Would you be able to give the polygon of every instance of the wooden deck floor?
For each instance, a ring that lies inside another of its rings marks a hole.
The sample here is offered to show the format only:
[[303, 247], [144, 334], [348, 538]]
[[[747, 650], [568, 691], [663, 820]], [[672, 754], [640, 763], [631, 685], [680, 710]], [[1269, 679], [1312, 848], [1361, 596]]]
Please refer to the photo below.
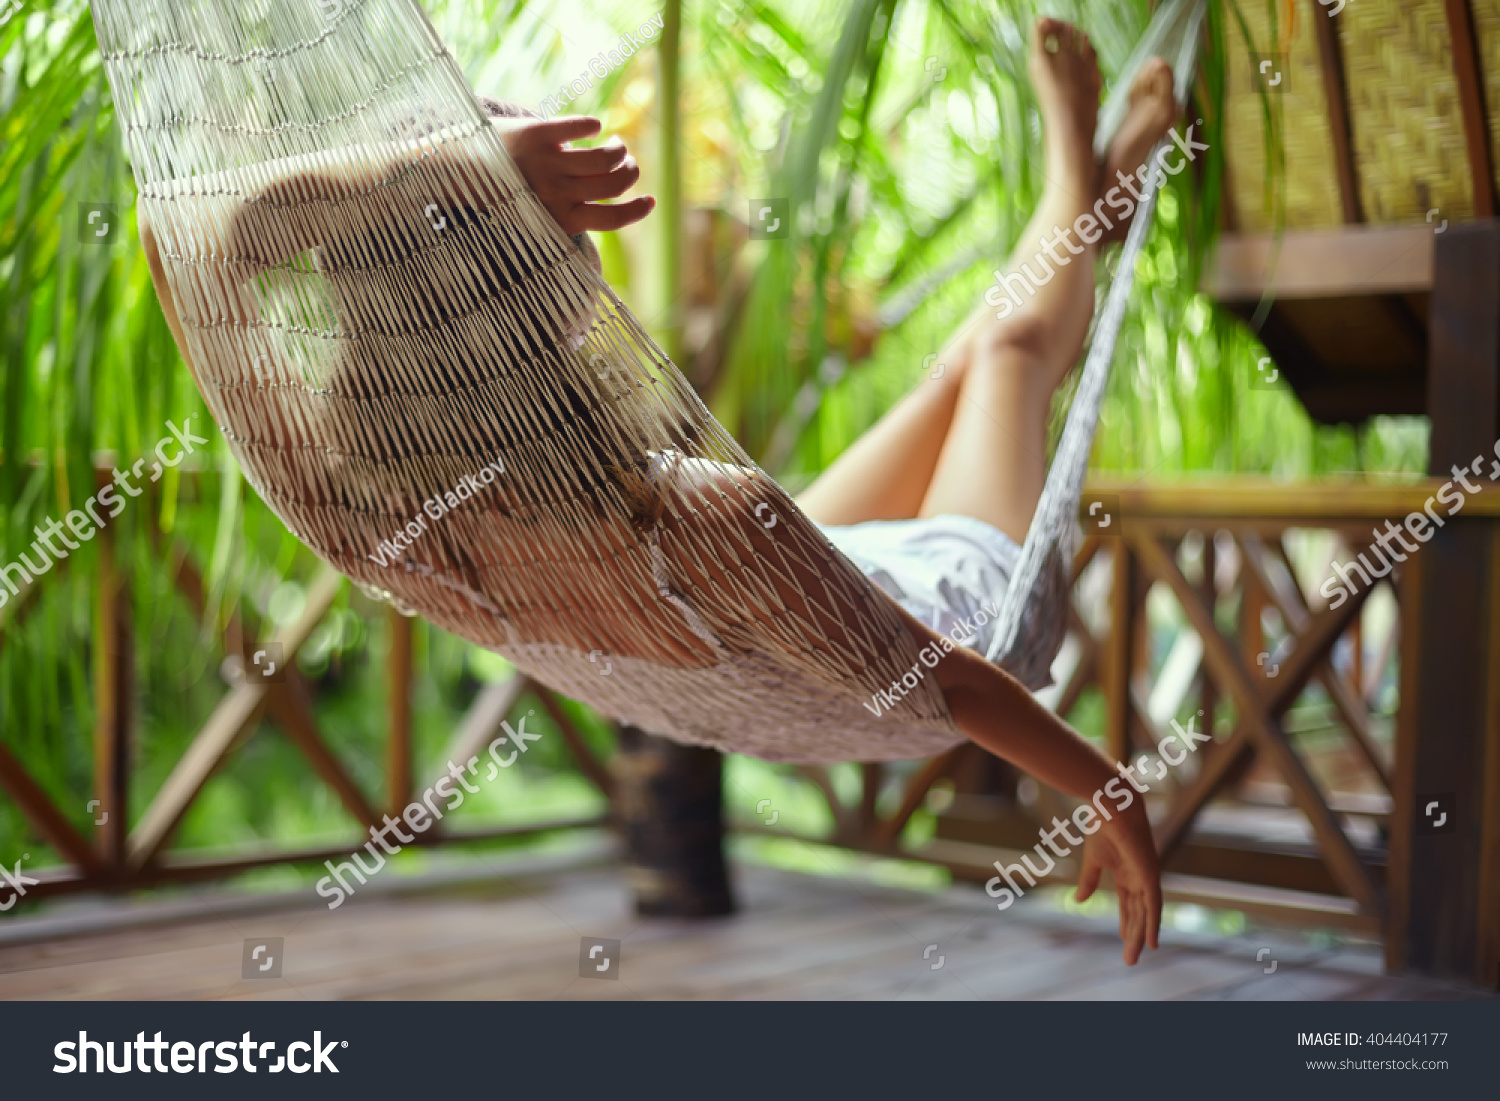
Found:
[[[0, 925], [0, 999], [751, 999], [1436, 999], [1486, 996], [1467, 988], [1381, 975], [1377, 946], [1312, 940], [1299, 933], [1258, 933], [1231, 939], [1164, 932], [1162, 949], [1133, 970], [1122, 965], [1113, 921], [1065, 914], [1027, 900], [1001, 915], [978, 888], [957, 887], [934, 893], [904, 891], [847, 879], [815, 878], [743, 863], [735, 866], [740, 913], [728, 919], [692, 924], [636, 919], [619, 869], [595, 864], [461, 884], [404, 886], [369, 894], [330, 912], [307, 890], [292, 896], [198, 900], [126, 928], [118, 927], [120, 902]], [[620, 940], [619, 981], [579, 978], [580, 938]], [[241, 978], [244, 941], [283, 937], [282, 977], [248, 980]]]

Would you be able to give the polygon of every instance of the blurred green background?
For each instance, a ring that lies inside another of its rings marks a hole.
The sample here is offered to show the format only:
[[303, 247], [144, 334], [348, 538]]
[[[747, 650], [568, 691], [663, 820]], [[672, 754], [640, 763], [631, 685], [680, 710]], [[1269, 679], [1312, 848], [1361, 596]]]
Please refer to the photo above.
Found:
[[[928, 372], [942, 340], [979, 300], [1039, 194], [1041, 134], [1025, 72], [1024, 40], [1039, 5], [998, 0], [675, 0], [666, 4], [570, 0], [430, 0], [428, 10], [477, 90], [538, 108], [620, 37], [658, 14], [681, 27], [681, 50], [643, 49], [573, 104], [628, 140], [661, 207], [645, 224], [598, 240], [608, 275], [755, 458], [797, 490]], [[200, 433], [210, 421], [164, 323], [134, 231], [134, 189], [84, 0], [28, 0], [0, 29], [0, 387], [0, 562], [14, 559], [46, 516], [60, 517], [92, 493], [96, 457], [127, 466], [191, 414]], [[1194, 288], [1217, 222], [1223, 56], [1211, 49], [1197, 91], [1210, 153], [1164, 191], [1118, 352], [1094, 458], [1096, 470], [1146, 480], [1247, 472], [1289, 480], [1338, 474], [1375, 477], [1419, 474], [1426, 460], [1425, 420], [1378, 418], [1359, 429], [1313, 426], [1289, 392], [1253, 390], [1260, 345]], [[136, 638], [134, 807], [145, 806], [224, 690], [219, 643], [171, 586], [171, 548], [184, 548], [206, 578], [211, 616], [221, 626], [237, 608], [275, 625], [296, 619], [316, 563], [248, 489], [216, 430], [199, 472], [178, 467], [120, 517], [117, 554], [133, 598]], [[92, 674], [98, 539], [45, 577], [24, 621], [0, 608], [0, 736], [80, 830], [88, 830], [94, 707]], [[351, 836], [350, 820], [284, 737], [265, 727], [208, 784], [177, 836], [178, 848], [215, 848], [255, 841], [312, 843]], [[390, 622], [385, 611], [346, 589], [302, 655], [324, 737], [372, 799], [381, 791]], [[482, 683], [509, 675], [504, 661], [419, 622], [414, 728], [423, 777]], [[546, 737], [521, 768], [506, 773], [459, 812], [478, 821], [523, 821], [601, 806], [556, 737]], [[817, 832], [829, 824], [814, 795], [762, 762], [733, 759], [728, 772], [731, 813], [747, 819], [760, 798], [775, 797], [784, 824]], [[1089, 31], [1111, 81], [1150, 17], [1147, 0], [1045, 5]], [[28, 868], [55, 862], [10, 801], [0, 797], [0, 859], [31, 853]], [[745, 241], [752, 203], [785, 198], [793, 230], [785, 241]], [[81, 235], [81, 204], [112, 204], [121, 231], [97, 245]], [[1208, 35], [1220, 47], [1236, 4], [1212, 4]], [[609, 729], [579, 706], [576, 720], [602, 751]], [[1098, 711], [1087, 698], [1073, 716], [1087, 734]], [[1263, 193], [1274, 220], [1279, 192], [1274, 166]], [[833, 779], [853, 791], [853, 766]]]

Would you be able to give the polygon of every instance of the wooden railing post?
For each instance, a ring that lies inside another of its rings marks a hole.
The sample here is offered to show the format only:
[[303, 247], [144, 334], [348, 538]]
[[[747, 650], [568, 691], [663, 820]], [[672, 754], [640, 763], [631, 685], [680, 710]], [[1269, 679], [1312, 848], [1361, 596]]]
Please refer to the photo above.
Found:
[[1113, 540], [1113, 578], [1111, 596], [1111, 632], [1108, 644], [1108, 658], [1104, 665], [1108, 752], [1118, 761], [1127, 760], [1130, 750], [1130, 727], [1131, 719], [1130, 680], [1135, 632], [1135, 599], [1138, 572], [1130, 546], [1122, 536]]
[[[1402, 686], [1397, 738], [1389, 885], [1392, 909], [1386, 952], [1388, 967], [1500, 985], [1500, 825], [1500, 688], [1494, 680], [1500, 661], [1500, 523], [1477, 508], [1467, 509], [1438, 530], [1409, 565], [1403, 591]], [[1429, 321], [1428, 413], [1431, 420], [1429, 473], [1442, 479], [1468, 477], [1472, 503], [1498, 491], [1486, 478], [1500, 434], [1500, 220], [1454, 225], [1437, 239]]]
[[95, 656], [94, 802], [90, 818], [97, 832], [97, 844], [103, 864], [112, 873], [124, 868], [128, 825], [128, 796], [130, 769], [130, 738], [133, 703], [133, 644], [129, 587], [118, 568], [114, 526], [104, 526], [99, 533]]
[[411, 740], [412, 714], [411, 699], [413, 620], [390, 607], [387, 612], [390, 634], [390, 647], [387, 659], [389, 737], [387, 751], [387, 805], [391, 815], [399, 815], [411, 800], [412, 784], [412, 749]]

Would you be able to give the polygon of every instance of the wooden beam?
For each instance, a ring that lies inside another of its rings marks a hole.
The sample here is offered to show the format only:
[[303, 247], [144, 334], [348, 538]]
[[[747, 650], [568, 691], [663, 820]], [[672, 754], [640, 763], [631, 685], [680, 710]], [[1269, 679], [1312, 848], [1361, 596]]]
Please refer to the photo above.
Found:
[[1270, 234], [1220, 236], [1213, 258], [1205, 268], [1203, 291], [1219, 301], [1258, 301], [1267, 293], [1279, 298], [1317, 298], [1429, 291], [1433, 284], [1434, 232], [1426, 225], [1412, 226], [1363, 226], [1338, 229], [1288, 231], [1280, 237]]
[[1397, 585], [1401, 615], [1401, 633], [1399, 641], [1399, 705], [1395, 721], [1395, 745], [1392, 794], [1393, 804], [1389, 825], [1386, 886], [1389, 904], [1384, 939], [1386, 972], [1396, 974], [1408, 970], [1410, 950], [1413, 865], [1413, 805], [1415, 797], [1415, 766], [1417, 754], [1417, 697], [1422, 656], [1418, 626], [1424, 621], [1423, 593], [1427, 570], [1423, 556], [1418, 556], [1404, 569]]
[[269, 685], [244, 683], [235, 687], [222, 699], [178, 762], [128, 838], [126, 867], [136, 873], [159, 851], [178, 824], [195, 797], [238, 739], [252, 727], [264, 708]]
[[1129, 679], [1132, 662], [1132, 647], [1135, 631], [1135, 595], [1137, 568], [1130, 544], [1121, 536], [1113, 540], [1113, 577], [1110, 601], [1111, 622], [1106, 659], [1103, 664], [1103, 685], [1106, 704], [1106, 740], [1108, 752], [1117, 762], [1127, 760], [1130, 752], [1131, 701]]
[[114, 528], [106, 525], [99, 533], [99, 566], [97, 584], [96, 650], [94, 656], [95, 724], [93, 745], [94, 793], [104, 820], [94, 818], [100, 854], [107, 866], [117, 869], [124, 867], [128, 829], [131, 764], [130, 740], [133, 715], [134, 651], [129, 588], [116, 566]]
[[861, 799], [857, 814], [861, 830], [867, 832], [875, 829], [877, 824], [876, 805], [880, 789], [884, 780], [884, 768], [880, 762], [862, 762], [860, 766], [861, 774]]
[[833, 786], [827, 766], [822, 764], [799, 764], [794, 766], [796, 773], [813, 784], [822, 794], [828, 807], [835, 826], [834, 837], [828, 840], [836, 844], [858, 839], [858, 831], [849, 811], [840, 800]]
[[947, 773], [963, 746], [961, 745], [927, 761], [923, 766], [908, 782], [904, 790], [902, 802], [895, 814], [880, 824], [874, 834], [877, 847], [894, 846], [915, 810], [919, 807], [933, 783]]
[[[1201, 528], [1206, 520], [1226, 529], [1244, 526], [1243, 521], [1262, 519], [1281, 527], [1348, 527], [1357, 529], [1389, 518], [1398, 519], [1426, 510], [1426, 503], [1449, 478], [1446, 467], [1453, 462], [1469, 463], [1481, 452], [1473, 449], [1442, 462], [1443, 475], [1401, 485], [1383, 485], [1360, 481], [1330, 480], [1291, 485], [1258, 478], [1217, 478], [1142, 486], [1138, 480], [1091, 477], [1085, 490], [1091, 494], [1110, 494], [1118, 499], [1121, 516], [1127, 522], [1162, 520], [1191, 522]], [[1465, 494], [1462, 516], [1500, 518], [1500, 493]], [[1433, 512], [1444, 517], [1450, 515], [1449, 507], [1434, 499]], [[1456, 407], [1462, 395], [1462, 382], [1455, 382], [1452, 402]], [[1434, 431], [1433, 447], [1441, 446]]]
[[[269, 866], [300, 864], [316, 864], [345, 857], [367, 841], [367, 837], [338, 845], [288, 850], [269, 846], [259, 846], [227, 857], [218, 851], [164, 854], [151, 864], [116, 884], [137, 889], [163, 884], [183, 884], [226, 877]], [[535, 824], [482, 827], [415, 834], [413, 845], [458, 844], [502, 838], [517, 838], [564, 830], [601, 828], [609, 825], [609, 818], [601, 815], [552, 820]], [[38, 873], [41, 884], [28, 889], [28, 896], [45, 897], [76, 893], [97, 887], [95, 878], [70, 871], [44, 869]]]
[[[308, 760], [318, 775], [337, 795], [348, 813], [360, 824], [378, 828], [381, 824], [379, 816], [321, 738], [314, 715], [305, 680], [294, 666], [289, 666], [285, 682], [268, 684], [268, 710], [286, 735]], [[389, 808], [391, 815], [399, 815], [410, 801], [409, 791], [405, 801]]]
[[[126, 867], [137, 872], [159, 852], [208, 779], [240, 737], [252, 727], [267, 703], [269, 683], [246, 681], [234, 687], [219, 703], [169, 776], [128, 838]], [[315, 626], [326, 613], [344, 580], [336, 571], [324, 566], [309, 588], [303, 613], [296, 623], [276, 633], [271, 641], [280, 645], [284, 662], [290, 664]]]
[[[1486, 681], [1488, 686], [1482, 747], [1483, 769], [1480, 804], [1481, 809], [1476, 960], [1475, 974], [1479, 981], [1491, 989], [1500, 990], [1500, 614], [1490, 616]], [[1500, 592], [1500, 526], [1491, 526], [1489, 589], [1492, 601]]]
[[1313, 22], [1318, 43], [1334, 162], [1345, 224], [1355, 224], [1363, 221], [1354, 153], [1347, 89], [1337, 19], [1331, 11], [1321, 10], [1314, 6]]
[[98, 875], [103, 869], [102, 862], [86, 840], [72, 826], [47, 795], [4, 744], [0, 742], [0, 786], [15, 802], [27, 820], [38, 832], [42, 838], [72, 864], [89, 876]]
[[[1365, 699], [1324, 659], [1317, 664], [1315, 676], [1326, 691], [1359, 750], [1388, 793], [1391, 789], [1389, 768], [1382, 757], [1370, 731]], [[1260, 557], [1264, 552], [1264, 547], [1254, 535], [1240, 536], [1245, 567], [1254, 577], [1265, 597], [1277, 610], [1299, 640], [1308, 627], [1309, 613], [1302, 601], [1300, 589], [1293, 594], [1282, 593], [1267, 574]]]
[[386, 612], [390, 631], [390, 647], [387, 659], [388, 723], [387, 760], [387, 804], [391, 814], [398, 814], [411, 802], [412, 786], [412, 752], [411, 737], [412, 719], [411, 696], [413, 620], [390, 607]]
[[518, 673], [506, 680], [486, 685], [475, 698], [446, 749], [438, 772], [433, 775], [429, 787], [447, 774], [447, 765], [455, 765], [461, 768], [484, 752], [524, 691], [534, 687], [528, 679]]
[[1100, 648], [1070, 602], [1069, 613], [1075, 636], [1079, 639], [1080, 657], [1056, 701], [1054, 709], [1058, 716], [1065, 719], [1076, 705], [1085, 689], [1099, 680]]
[[[1400, 716], [1397, 727], [1397, 788], [1391, 826], [1392, 897], [1397, 906], [1387, 949], [1392, 966], [1443, 976], [1490, 983], [1478, 921], [1486, 908], [1481, 867], [1488, 830], [1500, 807], [1487, 802], [1489, 757], [1500, 736], [1488, 724], [1494, 686], [1481, 672], [1493, 667], [1492, 645], [1500, 645], [1500, 593], [1491, 586], [1498, 573], [1492, 557], [1500, 552], [1496, 521], [1479, 510], [1466, 511], [1437, 531], [1411, 564], [1417, 567], [1417, 584], [1403, 595]], [[1500, 432], [1500, 220], [1450, 226], [1437, 245], [1437, 286], [1430, 303], [1430, 471], [1438, 476], [1479, 461], [1481, 483]], [[1447, 825], [1439, 831], [1432, 800], [1440, 801]]]
[[1154, 830], [1159, 854], [1164, 861], [1181, 845], [1197, 816], [1228, 779], [1237, 772], [1238, 766], [1254, 751], [1247, 727], [1241, 722], [1227, 742], [1202, 747], [1199, 772], [1189, 784], [1179, 791], [1168, 811], [1167, 818]]
[[[1278, 725], [1268, 717], [1286, 706], [1274, 697], [1286, 695], [1288, 688], [1279, 686], [1272, 697], [1262, 699], [1241, 659], [1230, 650], [1213, 619], [1163, 548], [1147, 535], [1131, 538], [1144, 569], [1171, 586], [1190, 624], [1199, 633], [1204, 645], [1204, 659], [1221, 685], [1229, 691], [1258, 750], [1278, 769], [1290, 788], [1296, 804], [1308, 818], [1330, 868], [1344, 890], [1369, 913], [1379, 914], [1383, 908], [1380, 892], [1327, 805], [1314, 780]], [[1328, 634], [1331, 624], [1321, 616], [1310, 630], [1309, 648]], [[1299, 649], [1305, 668], [1300, 680], [1304, 683], [1316, 658]], [[1345, 621], [1328, 642], [1329, 646], [1348, 625]], [[1352, 597], [1340, 612], [1360, 602]]]
[[1469, 166], [1475, 217], [1494, 218], [1497, 212], [1494, 163], [1490, 145], [1489, 120], [1484, 97], [1484, 79], [1479, 46], [1471, 6], [1468, 0], [1445, 0], [1444, 7], [1451, 40], [1454, 71], [1458, 88], [1467, 157]]
[[535, 693], [558, 728], [581, 770], [605, 796], [612, 798], [615, 786], [613, 779], [606, 768], [595, 756], [580, 732], [562, 707], [558, 699], [551, 690], [539, 687]]

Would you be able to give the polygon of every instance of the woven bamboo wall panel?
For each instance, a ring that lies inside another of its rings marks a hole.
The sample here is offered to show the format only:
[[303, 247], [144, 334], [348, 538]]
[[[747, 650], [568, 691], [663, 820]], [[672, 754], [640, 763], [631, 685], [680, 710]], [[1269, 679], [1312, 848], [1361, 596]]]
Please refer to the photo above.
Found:
[[[1256, 89], [1255, 54], [1272, 55], [1279, 53], [1268, 0], [1250, 0], [1240, 5], [1251, 40], [1247, 43], [1235, 18], [1226, 19], [1225, 47], [1228, 55], [1226, 106], [1228, 179], [1242, 232], [1273, 229], [1274, 216], [1267, 204], [1264, 106], [1280, 111], [1286, 162], [1285, 189], [1286, 227], [1293, 228], [1338, 225], [1342, 220], [1321, 64], [1312, 18], [1327, 18], [1315, 0], [1299, 4], [1287, 49], [1281, 90], [1262, 96]], [[1282, 23], [1277, 32], [1284, 38], [1288, 29]]]
[[1500, 0], [1471, 0], [1485, 89], [1485, 102], [1489, 124], [1491, 163], [1494, 167], [1496, 188], [1500, 191]]
[[1450, 36], [1442, 0], [1349, 3], [1338, 17], [1351, 112], [1357, 174], [1365, 217], [1371, 223], [1423, 221], [1431, 208], [1452, 222], [1472, 218], [1474, 206]]

